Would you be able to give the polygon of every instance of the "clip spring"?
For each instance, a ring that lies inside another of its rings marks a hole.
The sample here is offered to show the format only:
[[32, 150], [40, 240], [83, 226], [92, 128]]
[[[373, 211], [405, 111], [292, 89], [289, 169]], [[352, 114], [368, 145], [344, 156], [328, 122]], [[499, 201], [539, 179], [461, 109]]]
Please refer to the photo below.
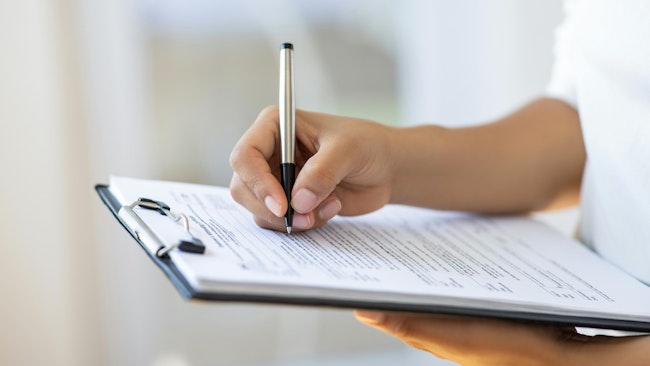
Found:
[[168, 205], [163, 202], [141, 197], [130, 205], [128, 207], [132, 210], [137, 206], [143, 208], [156, 211], [165, 216], [169, 217], [176, 223], [181, 223], [185, 231], [190, 236], [190, 240], [181, 239], [177, 242], [166, 246], [157, 251], [156, 255], [160, 256], [164, 256], [173, 249], [177, 248], [182, 251], [187, 252], [201, 254], [205, 253], [205, 247], [202, 241], [193, 235], [190, 229], [189, 220], [185, 214], [177, 214], [173, 213]]

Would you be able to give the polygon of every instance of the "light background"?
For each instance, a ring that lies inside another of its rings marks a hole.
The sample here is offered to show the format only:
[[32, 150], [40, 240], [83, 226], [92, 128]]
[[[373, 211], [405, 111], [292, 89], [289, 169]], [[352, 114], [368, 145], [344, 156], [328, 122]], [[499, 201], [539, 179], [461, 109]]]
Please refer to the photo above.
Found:
[[[278, 44], [287, 41], [295, 43], [297, 103], [300, 108], [367, 118], [390, 124], [435, 122], [454, 126], [489, 121], [542, 94], [551, 70], [553, 30], [562, 18], [561, 1], [479, 0], [446, 1], [386, 0], [285, 1], [179, 0], [16, 1], [0, 0], [0, 157], [1, 165], [0, 208], [0, 364], [7, 365], [395, 365], [435, 364], [432, 357], [404, 346], [395, 340], [356, 323], [349, 311], [245, 304], [185, 303], [165, 278], [102, 207], [92, 188], [111, 174], [227, 185], [231, 172], [227, 162], [230, 149], [264, 106], [277, 102]], [[570, 231], [572, 218], [562, 217], [559, 224]]]

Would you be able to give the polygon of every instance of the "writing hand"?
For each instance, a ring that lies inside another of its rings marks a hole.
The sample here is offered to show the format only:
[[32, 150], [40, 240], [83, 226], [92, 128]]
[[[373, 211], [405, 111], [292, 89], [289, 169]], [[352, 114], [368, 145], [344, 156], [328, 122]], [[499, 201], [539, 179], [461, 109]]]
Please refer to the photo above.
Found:
[[[319, 227], [337, 214], [354, 215], [370, 212], [381, 207], [389, 201], [391, 192], [391, 166], [390, 128], [370, 121], [296, 110], [296, 155], [297, 177], [292, 194], [292, 205], [295, 211], [293, 226], [294, 230], [304, 230]], [[238, 142], [231, 153], [230, 162], [234, 172], [230, 187], [233, 198], [254, 214], [256, 223], [263, 227], [278, 230], [285, 230], [283, 216], [286, 211], [288, 203], [278, 179], [280, 162], [279, 145], [278, 108], [274, 106], [263, 110], [254, 123]]]

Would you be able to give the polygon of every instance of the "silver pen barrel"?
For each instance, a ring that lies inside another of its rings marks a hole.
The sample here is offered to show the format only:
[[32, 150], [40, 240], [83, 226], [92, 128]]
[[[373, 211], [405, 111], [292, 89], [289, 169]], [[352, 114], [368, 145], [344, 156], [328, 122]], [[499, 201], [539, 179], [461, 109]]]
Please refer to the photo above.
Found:
[[285, 42], [282, 46], [280, 56], [280, 74], [279, 107], [279, 118], [281, 145], [281, 163], [295, 163], [295, 107], [294, 84], [293, 57], [293, 45]]

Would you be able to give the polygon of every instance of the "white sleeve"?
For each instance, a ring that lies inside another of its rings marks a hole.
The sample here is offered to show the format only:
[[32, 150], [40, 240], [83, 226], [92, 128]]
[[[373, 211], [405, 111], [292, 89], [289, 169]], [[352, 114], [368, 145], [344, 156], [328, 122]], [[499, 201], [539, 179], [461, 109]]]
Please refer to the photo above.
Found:
[[576, 85], [577, 58], [576, 41], [576, 13], [577, 1], [571, 0], [565, 0], [564, 7], [565, 19], [558, 27], [555, 32], [554, 63], [551, 75], [551, 79], [546, 89], [546, 95], [550, 97], [560, 99], [576, 108], [577, 104]]

